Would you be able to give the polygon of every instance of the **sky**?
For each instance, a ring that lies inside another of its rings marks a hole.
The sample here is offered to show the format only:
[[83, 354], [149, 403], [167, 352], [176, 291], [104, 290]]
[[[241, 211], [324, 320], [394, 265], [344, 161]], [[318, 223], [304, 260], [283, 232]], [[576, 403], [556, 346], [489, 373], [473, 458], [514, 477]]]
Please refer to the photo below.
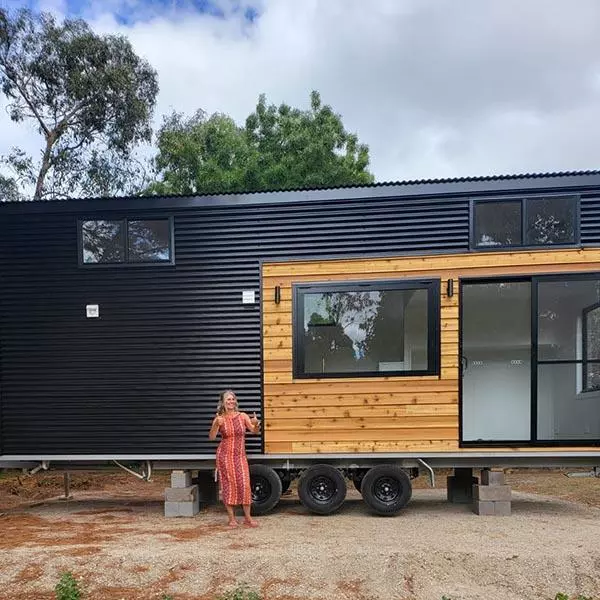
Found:
[[[0, 6], [11, 9], [23, 7], [53, 12], [57, 17], [84, 17], [98, 33], [122, 33], [129, 38], [137, 53], [147, 59], [158, 72], [160, 88], [154, 122], [158, 127], [163, 115], [175, 110], [189, 114], [198, 109], [229, 114], [240, 124], [254, 108], [260, 93], [266, 93], [268, 101], [308, 108], [310, 90], [317, 89], [325, 102], [342, 115], [344, 125], [370, 147], [371, 169], [378, 181], [593, 169], [600, 168], [600, 3], [592, 0], [343, 0], [0, 0]], [[0, 156], [16, 145], [39, 155], [41, 140], [33, 127], [9, 122], [4, 98], [0, 97]]]

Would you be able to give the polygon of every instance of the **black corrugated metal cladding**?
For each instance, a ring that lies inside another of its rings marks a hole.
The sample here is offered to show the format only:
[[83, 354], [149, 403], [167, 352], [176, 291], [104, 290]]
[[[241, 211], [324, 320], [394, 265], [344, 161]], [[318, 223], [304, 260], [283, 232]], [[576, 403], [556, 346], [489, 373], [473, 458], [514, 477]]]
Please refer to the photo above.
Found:
[[595, 195], [588, 197], [582, 197], [580, 205], [580, 209], [581, 215], [580, 219], [581, 229], [581, 244], [584, 246], [597, 246], [600, 242], [600, 196]]
[[[0, 241], [1, 420], [1, 454], [196, 454], [214, 451], [215, 445], [206, 438], [220, 390], [230, 386], [238, 393], [243, 411], [261, 410], [260, 329], [260, 259], [335, 257], [431, 250], [468, 250], [468, 199], [423, 200], [375, 198], [368, 200], [344, 200], [291, 204], [273, 204], [116, 213], [93, 213], [94, 217], [175, 215], [175, 266], [133, 267], [79, 267], [77, 252], [77, 218], [90, 214], [5, 214]], [[256, 305], [241, 305], [242, 290], [256, 290]], [[85, 305], [99, 304], [100, 319], [86, 319]], [[260, 452], [260, 439], [249, 436], [248, 451]]]

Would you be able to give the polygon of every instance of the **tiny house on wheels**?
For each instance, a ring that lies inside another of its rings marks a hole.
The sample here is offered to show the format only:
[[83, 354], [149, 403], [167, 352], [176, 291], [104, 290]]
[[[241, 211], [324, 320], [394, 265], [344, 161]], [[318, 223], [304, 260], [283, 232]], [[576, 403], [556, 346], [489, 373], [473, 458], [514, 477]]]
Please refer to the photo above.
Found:
[[[196, 503], [198, 490], [188, 476], [195, 470], [203, 487], [213, 477], [215, 444], [207, 436], [220, 390], [233, 388], [244, 410], [261, 415], [263, 434], [247, 439], [256, 512], [270, 510], [296, 476], [300, 500], [312, 511], [326, 515], [341, 506], [350, 479], [374, 512], [394, 515], [411, 499], [411, 477], [443, 467], [456, 469], [449, 481], [449, 500], [474, 500], [484, 512], [509, 501], [505, 485], [494, 495], [485, 485], [502, 482], [494, 466], [600, 466], [600, 171], [373, 184], [368, 186], [224, 195], [84, 199], [0, 204], [0, 467], [71, 468], [116, 462], [143, 477], [153, 469], [172, 469], [173, 487], [186, 487], [167, 496], [167, 504]], [[474, 469], [483, 469], [481, 486], [472, 487]]]

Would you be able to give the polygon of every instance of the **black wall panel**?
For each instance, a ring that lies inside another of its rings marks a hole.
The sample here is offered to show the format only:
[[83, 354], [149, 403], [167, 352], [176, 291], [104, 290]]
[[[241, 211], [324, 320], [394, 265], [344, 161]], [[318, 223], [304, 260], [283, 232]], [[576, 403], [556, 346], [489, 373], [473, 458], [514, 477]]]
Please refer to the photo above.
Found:
[[[206, 438], [220, 390], [230, 386], [237, 392], [244, 410], [260, 412], [261, 398], [259, 289], [260, 259], [273, 259], [391, 253], [432, 249], [466, 249], [468, 238], [468, 202], [412, 201], [375, 199], [366, 206], [359, 200], [318, 203], [181, 209], [174, 207], [152, 212], [124, 210], [74, 214], [12, 214], [4, 216], [0, 246], [2, 282], [0, 305], [2, 397], [1, 430], [3, 455], [47, 454], [195, 454], [214, 451], [215, 445]], [[158, 214], [175, 216], [175, 266], [78, 266], [77, 219], [83, 217], [154, 216]], [[100, 318], [91, 320], [85, 316], [85, 304], [99, 304]], [[242, 305], [242, 290], [256, 291], [256, 305]], [[248, 451], [260, 452], [260, 439], [249, 436]]]

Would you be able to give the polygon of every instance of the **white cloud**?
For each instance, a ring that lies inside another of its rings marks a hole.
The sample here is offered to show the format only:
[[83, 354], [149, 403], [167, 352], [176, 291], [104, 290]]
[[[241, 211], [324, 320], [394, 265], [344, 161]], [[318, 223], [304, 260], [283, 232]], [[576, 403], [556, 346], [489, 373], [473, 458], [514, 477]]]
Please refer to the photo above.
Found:
[[[600, 35], [600, 4], [595, 0], [579, 0], [576, 8], [561, 0], [504, 0], [464, 0], [459, 3], [448, 0], [307, 0], [260, 0], [260, 16], [251, 27], [240, 12], [232, 12], [235, 1], [222, 2], [228, 18], [222, 19], [185, 10], [148, 13], [134, 24], [122, 25], [110, 13], [124, 2], [111, 0], [111, 4], [97, 2], [87, 16], [95, 29], [102, 32], [122, 32], [129, 37], [138, 53], [146, 57], [159, 73], [160, 89], [156, 119], [173, 109], [190, 113], [197, 109], [226, 112], [241, 122], [254, 107], [259, 93], [265, 92], [270, 102], [307, 106], [310, 89], [319, 89], [325, 102], [342, 114], [345, 125], [371, 147], [372, 167], [379, 180], [595, 168], [600, 166]], [[31, 135], [9, 128], [4, 114], [0, 112], [0, 155], [17, 139], [30, 145]], [[142, 5], [134, 0], [127, 0], [130, 11]], [[60, 0], [44, 0], [60, 6]]]
[[67, 0], [39, 0], [39, 10], [42, 11], [51, 13], [55, 15], [60, 16], [65, 14], [67, 10]]

